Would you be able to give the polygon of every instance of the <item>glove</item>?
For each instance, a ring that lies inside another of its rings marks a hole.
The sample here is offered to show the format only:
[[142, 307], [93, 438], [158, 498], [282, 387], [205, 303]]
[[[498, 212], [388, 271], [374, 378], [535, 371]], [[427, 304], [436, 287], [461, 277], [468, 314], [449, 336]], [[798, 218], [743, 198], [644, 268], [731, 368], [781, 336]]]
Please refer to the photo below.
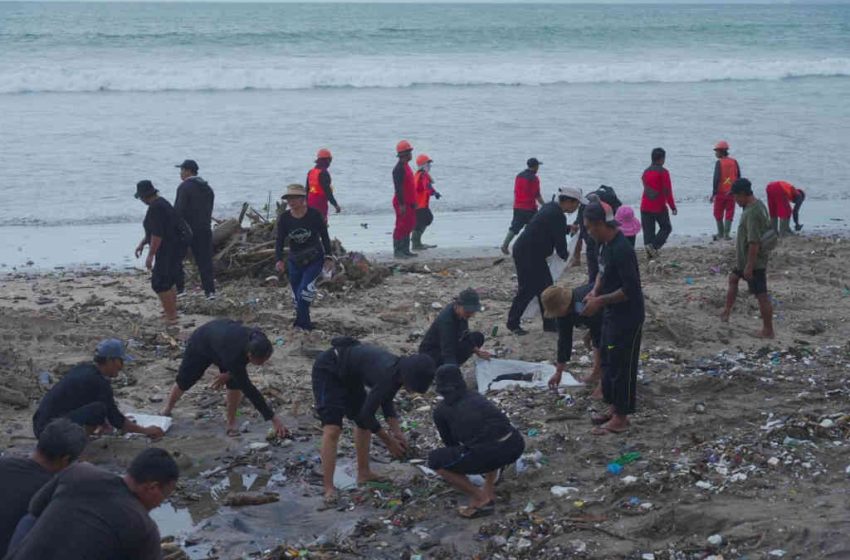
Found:
[[434, 192], [434, 196], [438, 201], [441, 197], [441, 194], [439, 192], [435, 191]]

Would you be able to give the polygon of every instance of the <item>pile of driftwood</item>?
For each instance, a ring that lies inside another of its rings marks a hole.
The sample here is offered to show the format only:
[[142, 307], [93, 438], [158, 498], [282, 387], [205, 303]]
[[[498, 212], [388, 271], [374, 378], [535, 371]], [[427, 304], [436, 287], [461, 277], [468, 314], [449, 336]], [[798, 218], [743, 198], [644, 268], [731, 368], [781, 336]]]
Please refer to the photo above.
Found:
[[[216, 278], [223, 280], [242, 278], [268, 278], [277, 276], [275, 252], [276, 234], [275, 220], [262, 215], [245, 203], [238, 218], [218, 220], [213, 232], [214, 267]], [[332, 254], [335, 258], [334, 267], [330, 274], [322, 277], [321, 286], [330, 291], [341, 291], [350, 287], [363, 288], [377, 285], [392, 273], [388, 267], [378, 266], [368, 261], [361, 253], [348, 253], [337, 239], [333, 239], [331, 243]], [[275, 217], [285, 209], [279, 204]], [[249, 227], [242, 227], [246, 218], [249, 222]], [[284, 249], [284, 259], [288, 250]]]

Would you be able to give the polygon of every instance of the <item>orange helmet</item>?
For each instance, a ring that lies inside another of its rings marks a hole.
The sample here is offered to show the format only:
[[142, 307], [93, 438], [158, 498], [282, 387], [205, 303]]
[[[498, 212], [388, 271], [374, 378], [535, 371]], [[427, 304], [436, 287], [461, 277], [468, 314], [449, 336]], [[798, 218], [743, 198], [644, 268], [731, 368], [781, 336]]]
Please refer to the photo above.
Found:
[[332, 159], [332, 155], [330, 150], [326, 148], [322, 148], [318, 150], [316, 158], [319, 159]]
[[402, 152], [412, 151], [413, 149], [412, 145], [406, 140], [402, 140], [398, 142], [396, 148], [396, 152], [399, 154], [404, 153]]
[[714, 150], [729, 150], [729, 143], [724, 140], [719, 140], [714, 146]]
[[416, 159], [416, 165], [420, 167], [428, 163], [434, 161], [426, 154], [420, 154]]

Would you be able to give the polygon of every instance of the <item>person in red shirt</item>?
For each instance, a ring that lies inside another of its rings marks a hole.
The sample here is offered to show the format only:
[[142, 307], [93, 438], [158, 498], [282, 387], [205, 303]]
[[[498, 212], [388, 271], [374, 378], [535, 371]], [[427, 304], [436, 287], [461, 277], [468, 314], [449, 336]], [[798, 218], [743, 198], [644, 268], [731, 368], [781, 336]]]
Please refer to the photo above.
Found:
[[432, 248], [436, 248], [436, 245], [423, 244], [421, 239], [425, 230], [433, 221], [433, 215], [430, 209], [430, 198], [432, 195], [438, 200], [442, 197], [433, 187], [434, 182], [430, 175], [430, 171], [433, 160], [426, 154], [420, 154], [416, 159], [416, 164], [418, 168], [415, 174], [416, 202], [416, 225], [412, 235], [412, 245], [414, 250], [424, 250]]
[[509, 246], [514, 237], [518, 235], [536, 213], [538, 209], [544, 202], [540, 192], [540, 182], [537, 176], [539, 166], [543, 163], [534, 158], [529, 158], [527, 162], [527, 169], [518, 174], [515, 180], [513, 218], [507, 234], [501, 247], [501, 251], [505, 254], [510, 254]]
[[315, 163], [315, 167], [309, 171], [306, 183], [308, 191], [308, 196], [307, 201], [308, 207], [318, 210], [327, 224], [328, 218], [329, 203], [334, 206], [336, 213], [341, 213], [341, 208], [334, 196], [331, 181], [331, 177], [328, 170], [332, 162], [332, 155], [329, 149], [323, 148], [318, 151]]
[[655, 258], [668, 239], [672, 229], [668, 207], [673, 216], [677, 215], [677, 210], [672, 191], [672, 186], [669, 172], [664, 166], [666, 159], [666, 151], [662, 148], [654, 148], [651, 154], [651, 164], [644, 172], [642, 177], [643, 191], [640, 208], [644, 242], [647, 255], [650, 259]]
[[803, 227], [799, 222], [799, 210], [805, 198], [805, 192], [786, 181], [775, 181], [768, 184], [766, 188], [768, 207], [772, 228], [780, 235], [792, 235], [793, 233], [790, 227], [790, 220], [792, 216], [791, 202], [793, 204], [793, 216], [796, 231], [800, 231]]
[[393, 206], [396, 217], [395, 227], [393, 233], [394, 258], [409, 258], [418, 256], [410, 251], [411, 243], [411, 235], [416, 225], [416, 202], [415, 177], [409, 163], [412, 159], [413, 146], [407, 141], [403, 140], [397, 143], [396, 149], [398, 161], [393, 170], [393, 179], [395, 194], [393, 198]]
[[717, 227], [717, 233], [714, 237], [714, 241], [722, 239], [729, 240], [735, 209], [735, 200], [731, 193], [731, 188], [735, 181], [741, 177], [741, 172], [738, 162], [729, 156], [729, 143], [722, 140], [715, 144], [714, 149], [717, 160], [714, 171], [712, 195], [710, 200], [713, 204], [713, 211]]

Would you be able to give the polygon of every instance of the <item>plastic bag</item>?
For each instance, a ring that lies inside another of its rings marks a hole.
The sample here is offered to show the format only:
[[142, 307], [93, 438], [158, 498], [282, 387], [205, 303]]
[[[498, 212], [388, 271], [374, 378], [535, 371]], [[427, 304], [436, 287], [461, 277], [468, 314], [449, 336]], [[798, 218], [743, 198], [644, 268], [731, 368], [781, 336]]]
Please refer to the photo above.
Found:
[[[540, 388], [547, 388], [549, 379], [555, 372], [555, 366], [545, 362], [538, 363], [515, 360], [493, 359], [487, 360], [475, 359], [475, 373], [478, 391], [483, 394], [490, 390], [501, 390], [510, 386], [518, 386]], [[582, 384], [574, 379], [566, 370], [562, 375], [561, 386], [581, 386]]]

